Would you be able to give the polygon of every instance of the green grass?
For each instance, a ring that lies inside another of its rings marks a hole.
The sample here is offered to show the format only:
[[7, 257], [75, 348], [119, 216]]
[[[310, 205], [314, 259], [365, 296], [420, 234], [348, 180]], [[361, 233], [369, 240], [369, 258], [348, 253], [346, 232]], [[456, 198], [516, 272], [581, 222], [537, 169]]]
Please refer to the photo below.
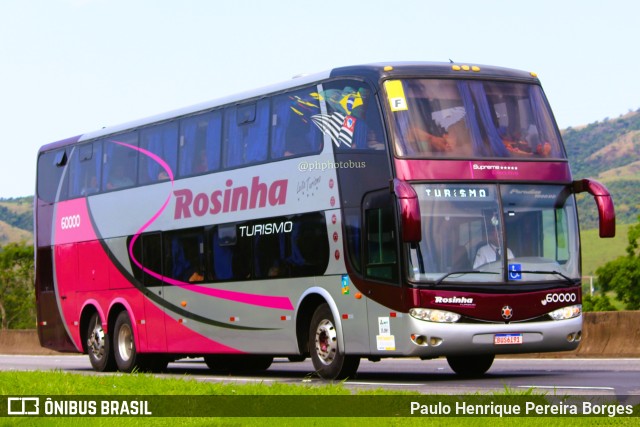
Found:
[[582, 272], [583, 276], [587, 276], [594, 275], [597, 268], [618, 257], [626, 254], [625, 248], [628, 244], [627, 235], [630, 224], [620, 224], [616, 226], [616, 236], [613, 238], [599, 238], [597, 229], [587, 230], [581, 231], [582, 258]]
[[[0, 372], [0, 394], [4, 396], [59, 396], [132, 395], [221, 396], [252, 396], [255, 400], [263, 396], [285, 396], [320, 396], [314, 402], [322, 407], [325, 402], [331, 405], [350, 396], [376, 396], [391, 400], [418, 394], [414, 392], [394, 392], [380, 389], [371, 391], [353, 393], [341, 384], [317, 385], [291, 385], [279, 383], [266, 384], [206, 383], [187, 377], [159, 378], [145, 374], [88, 376], [55, 371], [45, 372]], [[22, 417], [0, 418], [0, 426], [23, 426], [34, 425], [61, 426], [90, 424], [94, 427], [115, 425], [122, 426], [139, 426], [156, 425], [163, 426], [248, 425], [301, 426], [312, 425], [351, 426], [355, 424], [364, 424], [368, 426], [421, 426], [428, 425], [454, 427], [461, 426], [481, 426], [490, 425], [494, 427], [511, 426], [516, 420], [507, 418], [489, 417], [454, 417], [409, 416], [376, 418], [322, 417], [286, 418], [264, 417], [245, 417], [209, 418], [199, 417], [177, 418], [168, 417], [136, 418], [131, 417], [121, 418], [82, 417], [74, 418], [54, 417], [32, 418]], [[638, 424], [635, 418], [538, 417], [531, 416], [517, 420], [521, 427], [545, 427], [573, 425], [580, 426], [630, 426]], [[535, 397], [532, 391], [516, 392], [505, 389], [505, 391], [484, 397], [491, 401], [505, 395], [527, 399]], [[398, 407], [398, 413], [408, 413], [407, 407]]]

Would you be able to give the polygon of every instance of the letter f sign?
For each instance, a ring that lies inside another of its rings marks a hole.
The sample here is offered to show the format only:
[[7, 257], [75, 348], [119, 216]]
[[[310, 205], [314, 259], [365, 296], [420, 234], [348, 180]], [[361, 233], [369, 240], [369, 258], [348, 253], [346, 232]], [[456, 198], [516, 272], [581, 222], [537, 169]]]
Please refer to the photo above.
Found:
[[398, 111], [407, 110], [408, 108], [406, 103], [406, 99], [403, 97], [397, 97], [391, 99], [391, 107], [392, 111]]

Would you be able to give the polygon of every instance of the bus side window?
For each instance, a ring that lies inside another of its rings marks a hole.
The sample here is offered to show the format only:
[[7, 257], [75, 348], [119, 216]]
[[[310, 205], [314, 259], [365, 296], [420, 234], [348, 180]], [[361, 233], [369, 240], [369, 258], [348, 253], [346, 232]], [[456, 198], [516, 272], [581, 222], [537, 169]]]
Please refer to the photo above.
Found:
[[386, 147], [380, 112], [376, 99], [368, 85], [362, 81], [352, 80], [340, 80], [324, 84], [320, 95], [326, 102], [328, 117], [324, 118], [324, 123], [319, 125], [324, 132], [329, 134], [338, 150], [385, 150]]
[[116, 135], [105, 140], [103, 147], [103, 167], [102, 186], [103, 190], [112, 190], [131, 187], [136, 184], [137, 170], [138, 163], [137, 158], [138, 152], [136, 148], [138, 145], [138, 135], [136, 131], [131, 133], [120, 135]]
[[221, 149], [222, 114], [219, 110], [214, 112], [203, 114], [185, 119], [181, 123], [179, 151], [179, 176], [190, 176], [220, 169]]
[[269, 131], [269, 99], [263, 99], [255, 103], [242, 105], [229, 108], [225, 111], [224, 136], [225, 167], [235, 167], [267, 160], [267, 154]]
[[271, 147], [270, 154], [273, 159], [319, 152], [322, 148], [322, 132], [313, 122], [311, 116], [320, 113], [319, 102], [310, 94], [316, 92], [316, 87], [300, 90], [274, 97], [271, 126]]
[[398, 277], [397, 262], [397, 242], [393, 210], [394, 205], [389, 194], [373, 193], [375, 194], [367, 196], [365, 203], [365, 228], [366, 236], [365, 253], [366, 265], [366, 276], [376, 279], [388, 281], [396, 281]]
[[[51, 151], [40, 154], [38, 161], [37, 192], [40, 199], [50, 203], [54, 202], [67, 160], [67, 155], [65, 149], [60, 150]], [[66, 194], [61, 194], [61, 199], [65, 198]]]
[[[145, 286], [162, 286], [162, 280], [156, 276], [162, 276], [162, 240], [160, 232], [153, 232], [140, 235], [135, 242], [133, 249], [133, 255], [138, 262], [148, 270], [155, 274], [144, 271], [135, 263], [132, 262], [133, 272], [136, 279]], [[126, 245], [129, 247], [130, 238]]]
[[182, 282], [197, 283], [209, 280], [206, 269], [205, 256], [204, 231], [201, 227], [196, 229], [182, 230], [175, 232], [167, 233], [165, 240], [167, 261], [166, 262], [165, 274], [174, 279]]
[[249, 237], [243, 237], [237, 234], [237, 230], [238, 224], [214, 226], [212, 242], [213, 271], [214, 279], [218, 281], [243, 280], [249, 279], [251, 275], [251, 242]]
[[70, 169], [70, 184], [69, 193], [70, 197], [78, 197], [91, 195], [99, 191], [99, 182], [101, 159], [101, 143], [99, 142], [85, 144], [77, 147], [71, 160]]
[[[144, 129], [141, 132], [140, 143], [140, 147], [152, 153], [160, 158], [166, 163], [172, 172], [176, 170], [177, 156], [178, 128], [177, 122], [169, 123]], [[169, 179], [169, 174], [159, 162], [146, 153], [141, 152], [139, 159], [139, 183], [142, 184], [152, 183]]]
[[[253, 236], [254, 250], [254, 270], [256, 278], [289, 277], [304, 277], [324, 274], [329, 263], [329, 253], [328, 236], [325, 218], [323, 214], [315, 212], [304, 214], [270, 219], [268, 222], [276, 226], [278, 231], [272, 234], [258, 235], [255, 227]], [[263, 219], [253, 223], [258, 227], [265, 223]]]

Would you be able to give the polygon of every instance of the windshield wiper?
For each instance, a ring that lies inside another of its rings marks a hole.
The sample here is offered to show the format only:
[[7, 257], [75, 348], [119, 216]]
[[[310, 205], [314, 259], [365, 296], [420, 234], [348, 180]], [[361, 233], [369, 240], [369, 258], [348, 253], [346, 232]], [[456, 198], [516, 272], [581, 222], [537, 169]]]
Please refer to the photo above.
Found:
[[468, 270], [464, 271], [456, 271], [447, 273], [442, 276], [437, 280], [434, 283], [434, 285], [438, 285], [450, 276], [460, 274], [501, 274], [498, 272], [481, 271], [475, 270]]
[[557, 275], [561, 277], [567, 281], [569, 285], [574, 285], [577, 283], [578, 279], [572, 279], [564, 274], [560, 272], [553, 270], [555, 271], [533, 270], [523, 270], [521, 271], [516, 272], [518, 273], [522, 273], [541, 274], [552, 274]]

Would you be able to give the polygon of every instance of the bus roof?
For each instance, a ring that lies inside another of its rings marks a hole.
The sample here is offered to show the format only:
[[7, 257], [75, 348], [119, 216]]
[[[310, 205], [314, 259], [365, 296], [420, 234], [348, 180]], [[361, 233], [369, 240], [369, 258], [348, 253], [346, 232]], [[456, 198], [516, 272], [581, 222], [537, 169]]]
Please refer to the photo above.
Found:
[[340, 67], [328, 71], [295, 77], [290, 80], [212, 100], [120, 124], [106, 127], [70, 138], [47, 144], [41, 147], [40, 152], [47, 151], [77, 142], [89, 140], [123, 132], [155, 123], [166, 121], [216, 108], [224, 105], [228, 105], [309, 84], [330, 78], [347, 77], [358, 77], [366, 79], [371, 83], [376, 83], [382, 79], [408, 77], [467, 78], [482, 78], [527, 81], [531, 83], [539, 83], [535, 73], [501, 67], [455, 63], [431, 62], [396, 62], [392, 63], [377, 63]]

